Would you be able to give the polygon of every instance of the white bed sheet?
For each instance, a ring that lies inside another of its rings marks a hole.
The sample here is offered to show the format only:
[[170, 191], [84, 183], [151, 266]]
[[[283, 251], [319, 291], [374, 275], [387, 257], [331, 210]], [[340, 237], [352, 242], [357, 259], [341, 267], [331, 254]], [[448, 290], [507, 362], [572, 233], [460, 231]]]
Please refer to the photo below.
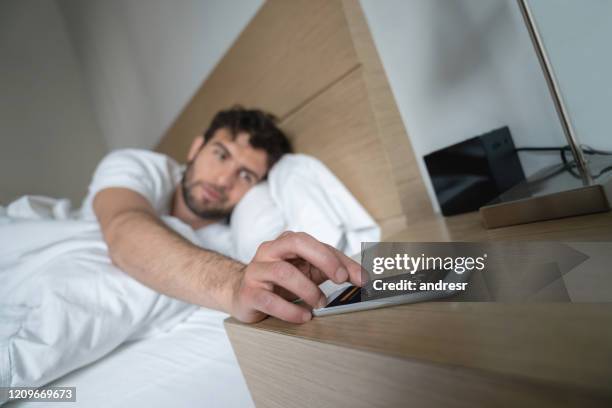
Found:
[[[254, 405], [223, 325], [223, 320], [229, 315], [201, 307], [170, 331], [153, 337], [124, 344], [100, 360], [73, 372], [53, 382], [48, 386], [76, 386], [77, 403], [68, 403], [72, 407], [170, 407], [174, 408], [183, 407], [253, 407]], [[27, 407], [38, 408], [42, 406], [40, 402], [11, 402], [2, 407], [20, 408]], [[67, 403], [41, 403], [46, 407], [66, 407]]]

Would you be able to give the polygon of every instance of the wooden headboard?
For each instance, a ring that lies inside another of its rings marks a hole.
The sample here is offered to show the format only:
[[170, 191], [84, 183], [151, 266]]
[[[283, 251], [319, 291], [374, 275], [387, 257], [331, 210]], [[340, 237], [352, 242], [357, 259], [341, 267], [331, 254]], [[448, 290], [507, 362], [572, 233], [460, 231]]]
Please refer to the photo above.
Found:
[[263, 109], [279, 117], [281, 126], [289, 135], [296, 151], [316, 156], [330, 168], [381, 225], [384, 237], [404, 228], [406, 224], [432, 214], [432, 207], [418, 169], [413, 152], [358, 0], [268, 0], [259, 11], [198, 90], [164, 136], [157, 149], [181, 161], [185, 159], [190, 142], [207, 127], [216, 112], [236, 104]]

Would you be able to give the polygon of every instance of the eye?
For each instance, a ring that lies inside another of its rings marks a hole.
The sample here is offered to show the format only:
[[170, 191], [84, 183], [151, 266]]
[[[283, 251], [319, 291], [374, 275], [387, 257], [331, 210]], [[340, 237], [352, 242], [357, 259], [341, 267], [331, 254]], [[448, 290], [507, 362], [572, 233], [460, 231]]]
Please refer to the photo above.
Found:
[[227, 157], [227, 156], [226, 152], [221, 149], [217, 149], [214, 149], [214, 153], [220, 161], [224, 161]]
[[255, 178], [250, 172], [243, 170], [242, 169], [239, 173], [239, 178], [249, 184], [255, 184]]

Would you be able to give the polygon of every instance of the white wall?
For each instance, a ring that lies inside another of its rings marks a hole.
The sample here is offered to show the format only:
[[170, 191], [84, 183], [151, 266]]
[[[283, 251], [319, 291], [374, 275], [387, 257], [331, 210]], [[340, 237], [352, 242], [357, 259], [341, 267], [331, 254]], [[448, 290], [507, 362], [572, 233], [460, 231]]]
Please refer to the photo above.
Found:
[[[360, 0], [422, 170], [428, 182], [422, 156], [435, 150], [505, 125], [509, 125], [517, 146], [564, 145], [565, 140], [540, 69], [516, 4], [513, 0]], [[100, 128], [110, 148], [131, 146], [149, 148], [154, 146], [192, 95], [262, 4], [263, 0], [57, 0], [77, 51], [87, 82]], [[544, 166], [558, 161], [556, 154], [538, 155], [523, 153], [521, 159], [528, 175]]]
[[102, 132], [110, 148], [131, 147], [153, 148], [177, 115], [262, 4], [261, 0], [57, 0], [65, 18], [85, 73]]
[[93, 169], [106, 150], [105, 144], [98, 130], [74, 53], [55, 1], [25, 0], [1, 0], [0, 5], [0, 204], [5, 204], [24, 194], [38, 194], [71, 198], [77, 205], [84, 194]]
[[599, 149], [612, 150], [612, 128], [609, 121], [612, 116], [612, 34], [612, 0], [590, 0], [586, 1], [564, 0], [529, 0], [530, 5], [554, 70], [575, 131], [580, 142]]
[[[360, 0], [372, 33], [421, 168], [428, 182], [422, 156], [436, 150], [508, 124], [517, 146], [562, 145], [566, 143], [527, 32], [516, 4], [513, 0]], [[559, 161], [557, 154], [539, 155], [524, 153], [520, 157], [528, 175], [545, 165]], [[430, 183], [427, 184], [433, 201], [436, 202]]]

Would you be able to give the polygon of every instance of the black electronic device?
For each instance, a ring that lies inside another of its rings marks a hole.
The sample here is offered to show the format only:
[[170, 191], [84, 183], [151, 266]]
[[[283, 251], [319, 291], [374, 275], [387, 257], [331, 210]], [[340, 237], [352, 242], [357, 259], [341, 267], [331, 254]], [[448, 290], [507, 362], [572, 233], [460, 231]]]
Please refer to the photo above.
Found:
[[508, 127], [504, 127], [461, 142], [429, 154], [424, 157], [425, 163], [433, 185], [443, 215], [454, 215], [477, 210], [510, 188], [526, 179]]

